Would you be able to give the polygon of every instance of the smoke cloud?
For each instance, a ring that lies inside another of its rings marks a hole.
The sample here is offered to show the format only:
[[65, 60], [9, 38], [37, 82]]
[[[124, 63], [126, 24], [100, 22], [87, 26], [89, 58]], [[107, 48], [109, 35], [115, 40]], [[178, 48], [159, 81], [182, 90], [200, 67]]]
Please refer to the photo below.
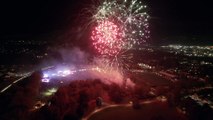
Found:
[[[80, 80], [99, 79], [103, 82], [109, 84], [117, 84], [121, 86], [121, 85], [134, 86], [134, 83], [128, 78], [124, 77], [122, 72], [120, 69], [107, 66], [105, 62], [106, 60], [102, 60], [105, 58], [94, 57], [92, 58], [90, 54], [84, 51], [77, 47], [75, 47], [71, 49], [64, 49], [66, 48], [60, 49], [58, 50], [58, 54], [59, 52], [63, 62], [63, 64], [61, 63], [54, 64], [55, 67], [52, 69], [48, 70], [48, 75], [49, 74], [57, 74], [58, 71], [70, 71], [70, 75], [66, 76], [69, 84], [69, 80]], [[47, 72], [44, 71], [44, 73], [47, 73]]]

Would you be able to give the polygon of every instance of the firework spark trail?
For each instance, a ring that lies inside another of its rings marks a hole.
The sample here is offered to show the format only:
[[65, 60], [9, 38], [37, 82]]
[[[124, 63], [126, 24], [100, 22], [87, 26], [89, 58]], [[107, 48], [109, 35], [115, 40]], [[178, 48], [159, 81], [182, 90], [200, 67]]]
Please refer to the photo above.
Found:
[[91, 10], [92, 15], [91, 20], [93, 24], [92, 36], [91, 36], [93, 44], [94, 47], [101, 56], [103, 58], [109, 59], [107, 60], [103, 60], [105, 61], [107, 65], [105, 66], [118, 66], [123, 68], [129, 66], [126, 62], [127, 60], [131, 61], [131, 57], [126, 56], [127, 51], [134, 47], [143, 43], [149, 38], [149, 24], [148, 22], [149, 16], [146, 12], [146, 5], [143, 5], [142, 2], [135, 0], [124, 0], [123, 2], [119, 2], [116, 0], [105, 0], [104, 2], [100, 2], [99, 5], [94, 5]]

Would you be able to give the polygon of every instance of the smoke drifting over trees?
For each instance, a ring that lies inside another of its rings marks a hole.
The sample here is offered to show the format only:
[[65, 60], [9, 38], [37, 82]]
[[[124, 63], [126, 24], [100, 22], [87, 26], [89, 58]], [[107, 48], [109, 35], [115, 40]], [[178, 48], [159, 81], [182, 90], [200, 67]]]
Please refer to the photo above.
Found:
[[72, 48], [74, 49], [61, 49], [58, 51], [60, 54], [62, 58], [65, 63], [69, 63], [77, 65], [82, 64], [80, 65], [84, 64], [87, 64], [88, 62], [89, 54], [83, 51], [79, 48], [77, 47]]

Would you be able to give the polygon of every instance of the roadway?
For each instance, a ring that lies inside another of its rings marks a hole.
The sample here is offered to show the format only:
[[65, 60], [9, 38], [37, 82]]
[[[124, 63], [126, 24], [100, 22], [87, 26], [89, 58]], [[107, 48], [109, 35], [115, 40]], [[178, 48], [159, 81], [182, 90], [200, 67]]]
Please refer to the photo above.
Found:
[[[97, 113], [109, 108], [122, 107], [132, 107], [132, 103], [128, 103], [126, 104], [110, 104], [100, 108], [97, 108], [92, 112], [88, 115], [82, 118], [82, 120], [89, 120], [90, 117]], [[164, 100], [164, 97], [160, 98], [162, 97], [157, 97], [153, 99], [144, 100], [140, 101], [140, 103], [141, 105], [153, 103], [159, 101], [164, 102], [167, 100]]]
[[7, 83], [6, 82], [6, 86], [2, 87], [0, 91], [0, 93], [2, 93], [9, 89], [11, 87], [13, 87], [11, 86], [22, 80], [28, 77], [33, 73], [31, 72], [29, 72], [27, 73], [23, 76], [20, 78], [13, 81], [11, 81]]

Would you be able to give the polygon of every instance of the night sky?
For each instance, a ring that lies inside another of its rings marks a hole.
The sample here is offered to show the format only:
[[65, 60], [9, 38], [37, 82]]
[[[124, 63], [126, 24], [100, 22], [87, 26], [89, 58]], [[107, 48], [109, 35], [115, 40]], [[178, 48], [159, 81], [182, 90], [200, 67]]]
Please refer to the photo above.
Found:
[[[0, 3], [0, 40], [10, 39], [15, 38], [21, 38], [32, 39], [35, 37], [57, 31], [68, 31], [76, 27], [81, 25], [79, 21], [81, 18], [78, 17], [81, 12], [82, 8], [85, 7], [91, 3], [90, 0], [60, 0], [56, 1], [52, 0], [8, 0]], [[151, 31], [151, 35], [152, 39], [162, 39], [169, 36], [189, 36], [193, 35], [198, 36], [204, 36], [213, 37], [213, 12], [212, 14], [213, 8], [211, 2], [206, 0], [155, 0], [143, 0], [148, 5], [149, 9], [149, 13], [151, 17], [150, 23]], [[211, 41], [211, 39], [208, 40]]]

